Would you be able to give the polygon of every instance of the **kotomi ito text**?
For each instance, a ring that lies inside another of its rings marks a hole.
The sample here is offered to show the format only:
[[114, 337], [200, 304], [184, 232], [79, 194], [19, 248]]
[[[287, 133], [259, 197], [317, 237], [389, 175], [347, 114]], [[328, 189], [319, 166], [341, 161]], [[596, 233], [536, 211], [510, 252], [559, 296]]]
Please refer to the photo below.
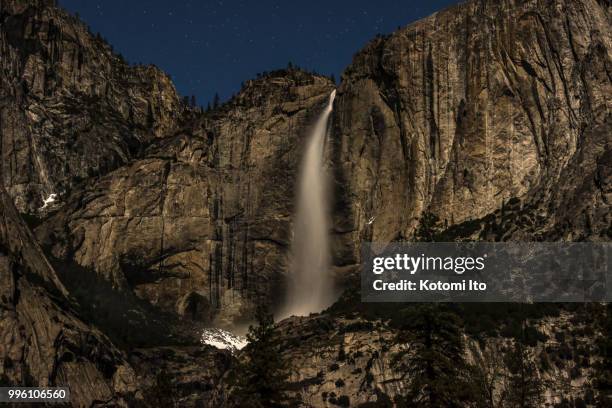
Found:
[[408, 272], [412, 275], [419, 271], [452, 271], [458, 274], [462, 274], [466, 271], [476, 270], [480, 271], [484, 269], [485, 265], [484, 263], [486, 256], [480, 257], [431, 257], [423, 255], [414, 257], [406, 254], [397, 254], [393, 257], [377, 257], [373, 258], [373, 273], [377, 275], [387, 271], [403, 271]]

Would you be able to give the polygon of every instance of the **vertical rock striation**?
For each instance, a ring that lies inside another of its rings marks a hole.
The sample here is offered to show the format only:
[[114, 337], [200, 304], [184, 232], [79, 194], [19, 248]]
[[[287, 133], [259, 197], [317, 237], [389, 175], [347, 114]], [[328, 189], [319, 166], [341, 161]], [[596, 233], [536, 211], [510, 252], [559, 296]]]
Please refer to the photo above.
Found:
[[[336, 264], [348, 268], [359, 263], [359, 242], [411, 239], [421, 216], [427, 212], [436, 216], [442, 229], [483, 217], [500, 209], [511, 199], [519, 200], [522, 208], [530, 208], [529, 219], [544, 218], [546, 223], [521, 235], [553, 239], [602, 238], [610, 234], [610, 96], [612, 89], [610, 78], [611, 17], [609, 4], [593, 0], [505, 1], [471, 1], [442, 11], [384, 37], [376, 38], [357, 54], [343, 76], [336, 103], [333, 154], [338, 199], [335, 212], [335, 242]], [[522, 236], [516, 232], [505, 237]]]

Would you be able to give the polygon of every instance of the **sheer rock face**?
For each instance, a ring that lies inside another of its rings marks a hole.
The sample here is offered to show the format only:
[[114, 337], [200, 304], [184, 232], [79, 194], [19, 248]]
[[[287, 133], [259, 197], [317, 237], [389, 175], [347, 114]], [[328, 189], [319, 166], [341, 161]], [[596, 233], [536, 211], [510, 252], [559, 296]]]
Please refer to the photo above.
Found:
[[106, 402], [111, 405], [121, 403], [123, 397], [135, 390], [134, 372], [123, 356], [102, 333], [84, 323], [75, 316], [65, 290], [57, 278], [31, 233], [21, 220], [9, 196], [2, 190], [0, 206], [0, 336], [0, 376], [4, 384], [41, 387], [58, 385], [70, 387], [71, 399], [74, 406], [90, 406], [93, 401]]
[[223, 107], [191, 123], [173, 137], [162, 139], [148, 148], [143, 157], [87, 185], [68, 199], [69, 204], [40, 227], [37, 234], [57, 258], [71, 260], [106, 277], [120, 289], [133, 290], [142, 298], [184, 316], [206, 321], [214, 320], [220, 327], [249, 319], [256, 303], [276, 304], [284, 299], [269, 295], [283, 293], [281, 286], [288, 269], [287, 262], [296, 173], [300, 160], [301, 145], [308, 132], [308, 126], [318, 115], [333, 87], [328, 79], [292, 70], [249, 82], [239, 95]]
[[168, 76], [153, 66], [128, 66], [101, 37], [92, 35], [81, 21], [58, 8], [52, 6], [52, 1], [34, 0], [23, 1], [5, 0], [0, 3], [0, 132], [2, 139], [2, 166], [5, 186], [20, 212], [36, 212], [43, 204], [43, 200], [54, 192], [61, 200], [71, 188], [81, 180], [91, 176], [103, 174], [125, 163], [150, 141], [169, 134], [175, 129], [182, 110], [175, 88]]
[[[323, 315], [286, 319], [277, 326], [282, 335], [282, 357], [290, 368], [289, 384], [288, 389], [302, 400], [309, 407], [327, 407], [344, 395], [349, 397], [351, 406], [369, 403], [374, 405], [391, 406], [396, 397], [406, 395], [411, 385], [412, 377], [401, 370], [401, 362], [396, 359], [400, 351], [407, 353], [408, 358], [413, 358], [417, 348], [397, 342], [397, 329], [391, 327], [385, 321], [370, 321], [359, 318]], [[558, 316], [545, 318], [532, 324], [547, 338], [535, 345], [525, 346], [527, 350], [527, 359], [533, 363], [544, 389], [543, 398], [546, 406], [553, 406], [565, 400], [583, 399], [591, 392], [596, 375], [593, 362], [598, 358], [583, 352], [593, 346], [593, 334], [582, 331], [589, 325], [579, 321], [574, 315], [564, 312]], [[487, 385], [492, 392], [491, 399], [495, 406], [503, 406], [510, 373], [506, 360], [514, 353], [514, 339], [500, 337], [485, 337], [478, 341], [465, 335], [462, 340], [465, 347], [464, 356], [466, 362], [473, 366], [474, 371], [490, 381]], [[571, 360], [561, 361], [557, 356], [569, 349], [574, 356], [580, 356], [580, 366]], [[566, 340], [572, 331], [572, 341]], [[575, 325], [574, 331], [568, 328]]]
[[431, 213], [438, 217], [443, 228], [480, 218], [499, 209], [513, 197], [531, 209], [530, 219], [544, 218], [547, 222], [526, 232], [514, 231], [504, 238], [523, 237], [603, 239], [610, 227], [611, 178], [610, 173], [610, 111], [612, 88], [610, 77], [611, 16], [608, 2], [556, 0], [544, 1], [472, 1], [435, 14], [383, 38], [377, 38], [358, 54], [346, 71], [336, 99], [332, 158], [337, 182], [335, 232], [336, 264], [345, 267], [359, 263], [359, 242], [368, 241], [387, 242], [394, 239], [410, 239], [422, 214]]

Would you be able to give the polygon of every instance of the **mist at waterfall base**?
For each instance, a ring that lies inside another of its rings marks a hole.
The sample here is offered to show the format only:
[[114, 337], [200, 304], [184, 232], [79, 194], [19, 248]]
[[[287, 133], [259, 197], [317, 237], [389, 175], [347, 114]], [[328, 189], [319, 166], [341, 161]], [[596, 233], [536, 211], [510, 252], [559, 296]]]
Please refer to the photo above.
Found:
[[288, 280], [288, 287], [285, 304], [277, 315], [278, 319], [294, 316], [304, 316], [321, 311], [332, 304], [334, 300], [334, 284], [330, 274], [329, 231], [329, 203], [327, 179], [324, 164], [324, 151], [328, 129], [328, 123], [332, 110], [336, 91], [334, 90], [329, 97], [328, 104], [320, 115], [308, 138], [303, 157], [298, 182], [296, 215], [295, 214], [291, 252], [291, 268]]

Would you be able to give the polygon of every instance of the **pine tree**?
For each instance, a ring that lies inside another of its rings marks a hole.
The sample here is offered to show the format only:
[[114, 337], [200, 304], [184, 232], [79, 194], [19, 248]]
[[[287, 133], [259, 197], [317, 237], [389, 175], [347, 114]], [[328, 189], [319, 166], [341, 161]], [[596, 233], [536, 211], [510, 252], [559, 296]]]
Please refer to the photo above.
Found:
[[447, 311], [445, 306], [428, 304], [412, 306], [404, 311], [403, 323], [398, 335], [398, 342], [409, 344], [406, 350], [399, 353], [395, 356], [394, 362], [405, 377], [411, 379], [407, 394], [402, 397], [399, 405], [411, 407], [462, 407], [467, 403], [475, 400], [473, 388], [466, 379], [470, 374], [469, 368], [464, 359], [464, 349], [459, 319], [456, 314]]
[[196, 101], [196, 97], [195, 95], [191, 95], [191, 99], [190, 103], [192, 108], [195, 108], [197, 104]]
[[473, 353], [474, 363], [471, 367], [471, 371], [470, 382], [472, 382], [474, 387], [474, 394], [476, 398], [476, 402], [475, 406], [480, 407], [493, 408], [502, 406], [499, 389], [498, 388], [502, 382], [506, 369], [503, 357], [496, 348], [478, 346], [481, 352]]
[[434, 242], [436, 239], [436, 233], [439, 222], [439, 220], [437, 216], [431, 213], [425, 213], [421, 218], [417, 229], [414, 235], [414, 240], [418, 242]]
[[271, 408], [292, 406], [292, 400], [284, 395], [288, 378], [287, 368], [280, 354], [280, 349], [272, 315], [263, 308], [258, 308], [256, 314], [257, 326], [250, 326], [247, 336], [248, 345], [245, 349], [243, 358], [231, 375], [230, 381], [232, 385], [231, 400], [237, 406], [253, 408]]
[[215, 109], [219, 107], [220, 103], [220, 98], [218, 94], [219, 93], [215, 93], [213, 100], [213, 109]]
[[144, 406], [149, 407], [157, 407], [161, 406], [166, 407], [178, 407], [178, 395], [175, 387], [172, 382], [172, 378], [164, 368], [156, 375], [155, 384], [145, 393]]
[[608, 303], [605, 312], [601, 326], [602, 335], [598, 342], [598, 347], [601, 360], [596, 366], [596, 375], [595, 386], [598, 392], [597, 399], [598, 406], [605, 407], [612, 406], [612, 303]]
[[506, 355], [506, 365], [509, 371], [507, 382], [507, 387], [504, 393], [504, 402], [510, 406], [520, 408], [540, 407], [543, 402], [543, 385], [538, 373], [536, 365], [530, 358], [528, 350], [521, 340], [516, 340], [512, 351]]

